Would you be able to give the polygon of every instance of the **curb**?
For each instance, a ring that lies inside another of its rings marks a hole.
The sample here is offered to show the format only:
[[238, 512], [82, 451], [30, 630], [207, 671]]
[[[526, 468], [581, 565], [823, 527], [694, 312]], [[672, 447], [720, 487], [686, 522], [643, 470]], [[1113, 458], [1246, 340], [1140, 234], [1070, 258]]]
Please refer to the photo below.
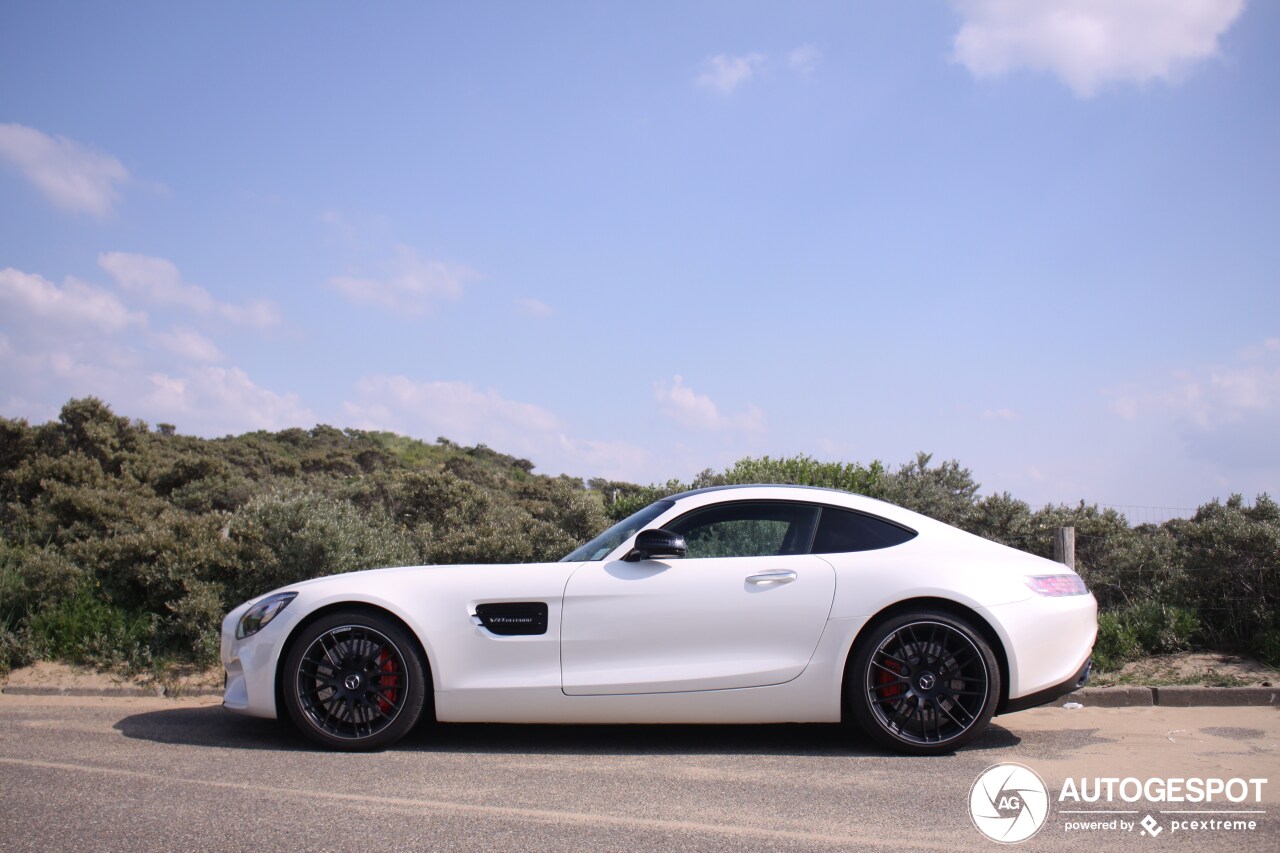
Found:
[[1064, 702], [1076, 702], [1088, 707], [1128, 707], [1151, 706], [1155, 704], [1155, 689], [1147, 687], [1113, 687], [1111, 688], [1086, 688], [1072, 692], [1055, 703], [1060, 705]]
[[219, 688], [194, 688], [171, 692], [164, 688], [123, 687], [95, 688], [41, 686], [6, 686], [0, 689], [1, 694], [19, 696], [119, 697], [182, 698], [204, 696], [221, 696], [224, 691]]
[[1173, 707], [1280, 706], [1280, 688], [1268, 687], [1214, 687], [1171, 686], [1167, 687], [1113, 687], [1085, 688], [1068, 694], [1053, 704], [1076, 702], [1087, 707], [1135, 707], [1154, 706]]
[[1173, 707], [1208, 706], [1274, 706], [1280, 703], [1280, 689], [1264, 687], [1218, 688], [1175, 687], [1152, 688], [1155, 704]]

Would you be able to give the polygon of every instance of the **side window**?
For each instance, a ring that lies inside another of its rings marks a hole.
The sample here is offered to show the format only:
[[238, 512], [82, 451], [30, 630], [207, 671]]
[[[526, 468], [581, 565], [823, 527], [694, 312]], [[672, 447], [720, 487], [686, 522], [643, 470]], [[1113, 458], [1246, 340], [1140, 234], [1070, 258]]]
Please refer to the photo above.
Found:
[[837, 508], [824, 507], [822, 513], [812, 550], [816, 554], [823, 554], [875, 550], [891, 547], [910, 540], [916, 536], [916, 532], [879, 518]]
[[685, 536], [688, 558], [776, 556], [808, 553], [819, 508], [807, 505], [782, 502], [753, 501], [719, 505], [692, 512], [664, 526], [668, 529]]

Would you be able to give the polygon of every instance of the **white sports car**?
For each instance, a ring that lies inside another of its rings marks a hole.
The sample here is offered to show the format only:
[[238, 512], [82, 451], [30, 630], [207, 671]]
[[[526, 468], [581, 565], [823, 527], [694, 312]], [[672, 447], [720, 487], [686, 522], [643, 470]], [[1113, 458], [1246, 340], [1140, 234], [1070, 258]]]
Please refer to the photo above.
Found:
[[871, 738], [892, 749], [915, 754], [945, 753], [970, 741], [996, 715], [1043, 704], [1085, 683], [1096, 630], [1096, 603], [1079, 576], [1064, 566], [985, 540], [905, 509], [845, 492], [793, 486], [737, 486], [690, 491], [654, 502], [555, 563], [388, 568], [313, 579], [265, 595], [232, 610], [222, 625], [222, 658], [226, 671], [225, 708], [268, 719], [286, 713], [305, 734], [328, 747], [350, 750], [386, 747], [407, 733], [426, 713], [441, 721], [528, 723], [755, 723], [856, 721]]

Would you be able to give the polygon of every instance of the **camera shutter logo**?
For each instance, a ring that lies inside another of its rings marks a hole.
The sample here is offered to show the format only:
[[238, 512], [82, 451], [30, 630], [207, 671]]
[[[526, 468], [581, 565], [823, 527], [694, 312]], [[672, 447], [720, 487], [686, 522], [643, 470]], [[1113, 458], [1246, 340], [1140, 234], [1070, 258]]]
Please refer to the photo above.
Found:
[[991, 766], [978, 776], [971, 789], [969, 800], [970, 815], [975, 826], [983, 835], [996, 842], [1012, 844], [1028, 840], [1040, 830], [1048, 816], [1049, 806], [1048, 790], [1039, 775], [1029, 768], [1016, 763], [1003, 763]]

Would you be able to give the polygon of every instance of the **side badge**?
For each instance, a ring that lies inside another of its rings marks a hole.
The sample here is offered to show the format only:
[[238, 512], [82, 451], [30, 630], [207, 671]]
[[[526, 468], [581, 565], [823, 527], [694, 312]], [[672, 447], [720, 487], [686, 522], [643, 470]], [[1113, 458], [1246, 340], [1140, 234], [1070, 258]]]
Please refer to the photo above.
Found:
[[504, 602], [479, 604], [475, 610], [482, 626], [492, 633], [505, 636], [522, 635], [541, 635], [546, 633], [548, 622], [548, 608], [546, 602]]

